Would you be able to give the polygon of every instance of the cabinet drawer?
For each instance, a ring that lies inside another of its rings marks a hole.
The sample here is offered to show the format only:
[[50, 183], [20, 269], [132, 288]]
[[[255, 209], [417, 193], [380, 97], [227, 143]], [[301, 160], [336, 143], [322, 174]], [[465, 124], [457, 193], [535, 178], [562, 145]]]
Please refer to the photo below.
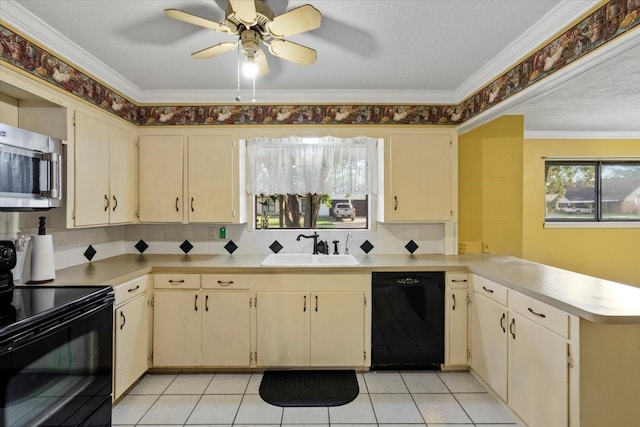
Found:
[[196, 274], [154, 274], [154, 289], [200, 289], [200, 275]]
[[446, 277], [447, 285], [452, 289], [468, 289], [468, 285], [469, 281], [467, 273], [446, 273]]
[[549, 305], [517, 292], [511, 292], [510, 299], [510, 309], [525, 317], [566, 338], [569, 338], [569, 314], [563, 311]]
[[508, 289], [505, 287], [485, 278], [474, 274], [472, 277], [473, 288], [475, 292], [477, 292], [501, 304], [506, 306], [508, 301]]
[[147, 275], [128, 281], [118, 285], [113, 286], [115, 298], [114, 306], [118, 306], [138, 295], [142, 294], [148, 289], [149, 285], [149, 277], [150, 276]]
[[238, 274], [234, 274], [230, 275], [201, 275], [202, 287], [204, 289], [241, 289], [245, 290], [250, 288], [251, 279], [252, 275]]

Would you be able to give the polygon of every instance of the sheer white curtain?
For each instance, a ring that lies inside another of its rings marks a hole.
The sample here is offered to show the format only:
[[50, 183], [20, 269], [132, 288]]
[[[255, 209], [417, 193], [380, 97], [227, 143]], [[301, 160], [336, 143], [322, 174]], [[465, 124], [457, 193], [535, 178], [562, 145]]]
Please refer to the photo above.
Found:
[[329, 136], [318, 138], [304, 138], [293, 136], [286, 138], [274, 138], [260, 137], [247, 140], [247, 192], [251, 194], [324, 194], [344, 196], [359, 194], [377, 194], [377, 140], [369, 137], [340, 138]]

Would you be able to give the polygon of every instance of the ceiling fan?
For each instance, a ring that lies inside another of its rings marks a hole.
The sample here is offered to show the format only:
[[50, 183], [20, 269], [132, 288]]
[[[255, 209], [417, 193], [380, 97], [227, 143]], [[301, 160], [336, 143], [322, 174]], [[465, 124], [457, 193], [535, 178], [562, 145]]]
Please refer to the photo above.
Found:
[[269, 52], [275, 56], [302, 65], [308, 65], [314, 63], [317, 58], [317, 53], [314, 49], [283, 39], [286, 37], [320, 28], [321, 20], [321, 13], [311, 5], [307, 4], [275, 16], [270, 7], [265, 4], [263, 0], [229, 0], [225, 15], [225, 23], [220, 23], [176, 9], [164, 9], [165, 14], [174, 19], [213, 30], [222, 33], [238, 36], [238, 40], [234, 42], [222, 42], [196, 52], [192, 53], [192, 57], [199, 59], [210, 58], [231, 51], [239, 44], [245, 57], [244, 72], [251, 77], [260, 76], [270, 72], [265, 52], [261, 49], [261, 43], [268, 48]]

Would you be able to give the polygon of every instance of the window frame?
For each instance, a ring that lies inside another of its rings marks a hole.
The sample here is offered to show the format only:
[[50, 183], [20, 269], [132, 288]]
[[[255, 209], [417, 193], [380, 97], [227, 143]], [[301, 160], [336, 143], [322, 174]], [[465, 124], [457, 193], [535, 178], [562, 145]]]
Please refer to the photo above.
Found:
[[[640, 228], [640, 216], [637, 218], [628, 218], [620, 219], [603, 217], [602, 172], [604, 167], [611, 166], [635, 166], [640, 167], [640, 158], [617, 158], [613, 159], [595, 158], [561, 158], [544, 158], [544, 228]], [[549, 218], [547, 215], [547, 171], [550, 166], [593, 166], [595, 170], [594, 177], [594, 212], [592, 218]]]

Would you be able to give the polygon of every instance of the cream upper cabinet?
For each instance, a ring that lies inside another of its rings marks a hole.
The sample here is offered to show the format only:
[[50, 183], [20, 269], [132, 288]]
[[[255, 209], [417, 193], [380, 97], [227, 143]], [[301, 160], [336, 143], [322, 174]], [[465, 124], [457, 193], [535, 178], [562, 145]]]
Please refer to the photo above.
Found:
[[74, 226], [86, 226], [125, 223], [133, 223], [136, 219], [135, 215], [137, 203], [136, 181], [137, 177], [135, 136], [134, 132], [116, 126], [84, 112], [75, 111], [75, 131]]
[[445, 366], [462, 366], [467, 365], [468, 343], [468, 278], [466, 273], [446, 273], [446, 280], [445, 329]]
[[75, 193], [74, 223], [76, 226], [97, 225], [107, 224], [109, 220], [110, 195], [109, 190], [109, 124], [96, 118], [76, 111], [75, 118]]
[[189, 136], [188, 141], [188, 216], [189, 222], [216, 222], [233, 223], [237, 222], [239, 197], [240, 191], [238, 187], [238, 151], [236, 145], [231, 136]]
[[183, 211], [184, 207], [183, 190], [183, 136], [140, 136], [139, 183], [140, 222], [183, 222]]
[[230, 136], [220, 135], [156, 136], [142, 135], [140, 139], [140, 222], [167, 222], [246, 223], [246, 198], [241, 196], [244, 180], [244, 148]]
[[117, 224], [131, 223], [137, 221], [138, 201], [137, 168], [137, 157], [136, 138], [133, 133], [115, 126], [111, 126], [109, 135], [110, 139], [109, 148], [110, 204], [110, 224]]
[[453, 136], [446, 134], [423, 134], [421, 135], [393, 135], [385, 143], [379, 161], [384, 161], [384, 171], [379, 191], [383, 194], [379, 199], [381, 205], [378, 210], [379, 221], [386, 222], [450, 221], [454, 219], [454, 180], [457, 179], [454, 172], [454, 155]]

